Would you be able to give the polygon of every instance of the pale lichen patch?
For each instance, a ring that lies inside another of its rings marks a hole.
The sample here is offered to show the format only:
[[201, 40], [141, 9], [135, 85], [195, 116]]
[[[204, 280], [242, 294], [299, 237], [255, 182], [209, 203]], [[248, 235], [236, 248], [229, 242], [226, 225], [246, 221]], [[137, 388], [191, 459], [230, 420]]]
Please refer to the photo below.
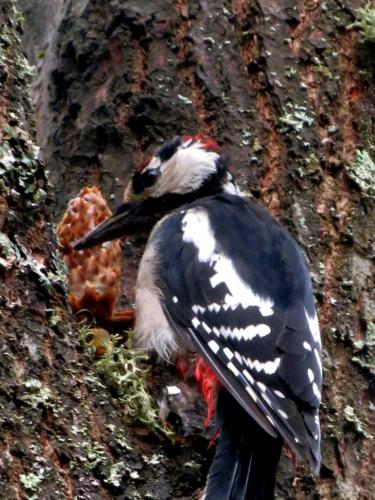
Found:
[[349, 176], [361, 190], [363, 196], [371, 198], [375, 198], [375, 163], [368, 152], [369, 151], [357, 149], [356, 154], [356, 159], [352, 162], [347, 165], [346, 170]]

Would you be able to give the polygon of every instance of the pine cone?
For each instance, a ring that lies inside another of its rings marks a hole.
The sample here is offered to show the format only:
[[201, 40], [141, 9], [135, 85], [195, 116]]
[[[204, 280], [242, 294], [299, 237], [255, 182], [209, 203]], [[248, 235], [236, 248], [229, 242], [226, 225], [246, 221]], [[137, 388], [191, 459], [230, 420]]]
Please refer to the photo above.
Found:
[[84, 187], [78, 196], [69, 202], [67, 210], [57, 228], [58, 241], [61, 246], [65, 261], [69, 270], [69, 301], [74, 312], [83, 309], [90, 309], [97, 319], [102, 322], [109, 321], [113, 313], [115, 304], [120, 292], [121, 258], [120, 244], [118, 240], [103, 243], [92, 248], [78, 251], [73, 248], [74, 243], [112, 214], [98, 187]]

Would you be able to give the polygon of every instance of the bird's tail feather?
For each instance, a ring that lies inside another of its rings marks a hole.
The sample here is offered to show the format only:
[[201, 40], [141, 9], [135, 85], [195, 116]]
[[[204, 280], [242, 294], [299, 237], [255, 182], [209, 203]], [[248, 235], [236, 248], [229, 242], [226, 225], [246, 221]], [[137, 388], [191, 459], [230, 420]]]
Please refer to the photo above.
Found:
[[227, 391], [221, 390], [219, 395], [217, 407], [217, 421], [221, 428], [221, 432], [218, 438], [214, 458], [208, 476], [203, 500], [270, 500], [274, 498], [275, 477], [283, 443], [281, 439], [272, 437], [261, 428], [239, 405]]

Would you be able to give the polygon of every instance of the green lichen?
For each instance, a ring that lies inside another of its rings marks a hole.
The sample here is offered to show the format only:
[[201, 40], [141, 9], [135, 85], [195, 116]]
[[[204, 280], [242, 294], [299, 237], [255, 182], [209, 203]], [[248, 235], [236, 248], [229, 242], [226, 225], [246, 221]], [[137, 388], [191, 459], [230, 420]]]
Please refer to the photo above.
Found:
[[58, 311], [54, 309], [47, 309], [46, 311], [48, 315], [48, 323], [51, 328], [52, 328], [58, 325], [62, 320], [63, 319], [61, 313]]
[[39, 405], [44, 407], [48, 406], [52, 395], [50, 389], [46, 387], [43, 387], [42, 383], [37, 379], [30, 379], [23, 384], [26, 391], [20, 398], [22, 401], [33, 408], [37, 408]]
[[305, 157], [298, 160], [299, 166], [297, 169], [298, 172], [301, 177], [309, 176], [317, 173], [321, 171], [320, 162], [314, 152], [311, 152], [311, 153], [305, 156]]
[[367, 326], [365, 339], [363, 340], [355, 341], [354, 343], [354, 347], [358, 350], [362, 350], [367, 347], [371, 348], [371, 347], [375, 346], [375, 322], [369, 322]]
[[314, 60], [313, 70], [323, 76], [327, 78], [331, 79], [333, 78], [333, 74], [330, 68], [321, 62], [321, 61], [318, 57], [314, 57], [313, 62]]
[[[10, 2], [8, 6], [10, 10], [8, 22], [3, 26], [0, 35], [0, 65], [3, 69], [0, 85], [0, 93], [5, 95], [7, 104], [7, 123], [0, 132], [0, 193], [13, 201], [22, 202], [28, 210], [38, 208], [47, 198], [46, 186], [47, 183], [43, 166], [38, 159], [39, 148], [34, 145], [31, 137], [34, 129], [31, 105], [25, 95], [25, 89], [30, 85], [33, 72], [25, 57], [17, 48], [21, 43], [19, 35], [22, 31], [22, 18], [15, 9], [14, 2]], [[31, 126], [26, 130], [24, 125], [26, 121]]]
[[284, 73], [286, 77], [286, 78], [291, 79], [298, 74], [297, 69], [296, 69], [292, 67], [288, 67], [285, 71]]
[[37, 499], [39, 490], [44, 477], [44, 473], [43, 469], [39, 469], [38, 474], [31, 472], [27, 474], [20, 474], [20, 481], [23, 487], [28, 493], [28, 499], [31, 500]]
[[311, 126], [313, 122], [313, 118], [307, 114], [307, 107], [297, 104], [287, 103], [285, 111], [279, 118], [279, 120], [284, 126], [280, 132], [286, 132], [289, 130], [291, 130], [298, 133], [302, 131], [304, 127], [307, 127]]
[[14, 260], [18, 260], [20, 258], [20, 254], [19, 250], [15, 244], [11, 241], [7, 235], [2, 232], [0, 232], [0, 255], [4, 257], [10, 261]]
[[108, 464], [108, 457], [105, 450], [104, 446], [97, 442], [92, 443], [94, 444], [88, 443], [83, 446], [85, 453], [84, 462], [86, 459], [86, 467], [88, 470], [92, 470], [96, 468], [99, 464], [106, 465]]
[[363, 340], [358, 340], [353, 342], [354, 350], [355, 354], [352, 358], [352, 362], [364, 370], [368, 371], [370, 374], [375, 375], [375, 322], [368, 322], [365, 337]]
[[371, 434], [364, 430], [363, 425], [364, 425], [356, 414], [352, 406], [348, 405], [344, 408], [344, 410], [343, 414], [345, 419], [358, 434], [369, 439], [373, 439], [373, 436]]
[[180, 100], [185, 104], [187, 105], [191, 105], [193, 104], [192, 100], [187, 97], [180, 94], [178, 94], [177, 97]]
[[20, 481], [24, 489], [27, 493], [27, 499], [36, 500], [40, 498], [40, 490], [43, 482], [48, 481], [51, 472], [51, 468], [44, 457], [42, 456], [43, 452], [39, 444], [35, 442], [31, 442], [28, 447], [28, 462], [27, 471], [20, 475]]
[[346, 166], [346, 170], [350, 178], [355, 182], [362, 192], [363, 196], [371, 198], [375, 198], [375, 163], [369, 154], [367, 150], [356, 150], [356, 159], [350, 163]]
[[[60, 252], [53, 250], [51, 254], [52, 265], [48, 268], [47, 276], [50, 281], [53, 285], [58, 285], [64, 290], [67, 295], [68, 291], [68, 270]], [[56, 233], [53, 234], [55, 240], [56, 242]]]
[[359, 30], [361, 37], [362, 41], [375, 41], [375, 7], [369, 3], [364, 6], [357, 9], [356, 14], [356, 21], [347, 27], [349, 29], [355, 28]]
[[[81, 449], [83, 450], [83, 454], [79, 460], [83, 465], [87, 471], [92, 471], [100, 468], [103, 478], [104, 483], [110, 484], [115, 487], [119, 487], [122, 479], [127, 472], [124, 461], [119, 461], [111, 464], [110, 458], [107, 453], [105, 447], [101, 444], [97, 442], [91, 443], [81, 440]], [[70, 464], [72, 470], [78, 465], [73, 460]]]
[[0, 176], [2, 181], [0, 187], [1, 194], [8, 196], [12, 193], [13, 198], [21, 197], [28, 209], [33, 209], [38, 208], [45, 200], [47, 196], [46, 187], [46, 180], [42, 166], [37, 157], [38, 153], [25, 133], [16, 126], [13, 130], [7, 129], [3, 131], [0, 149]]
[[133, 448], [129, 444], [126, 436], [125, 433], [118, 428], [113, 424], [109, 424], [105, 426], [110, 431], [113, 436], [116, 443], [122, 448], [130, 452]]
[[242, 141], [241, 142], [244, 146], [248, 146], [250, 143], [250, 139], [252, 136], [252, 131], [248, 128], [243, 128], [241, 132], [242, 137]]
[[48, 277], [48, 270], [45, 265], [37, 261], [29, 251], [23, 246], [18, 241], [18, 245], [21, 251], [22, 257], [18, 264], [22, 267], [27, 267], [37, 278], [40, 285], [46, 290], [52, 294], [52, 285], [50, 280]]
[[119, 488], [121, 480], [124, 475], [124, 463], [122, 460], [111, 465], [109, 469], [108, 475], [104, 480], [104, 482], [112, 485]]

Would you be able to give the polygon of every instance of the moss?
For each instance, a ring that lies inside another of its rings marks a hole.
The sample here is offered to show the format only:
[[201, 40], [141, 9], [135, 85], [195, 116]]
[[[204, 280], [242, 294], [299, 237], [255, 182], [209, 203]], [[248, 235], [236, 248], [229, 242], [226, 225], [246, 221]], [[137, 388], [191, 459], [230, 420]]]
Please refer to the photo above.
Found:
[[347, 27], [349, 29], [358, 29], [360, 33], [362, 41], [375, 41], [375, 7], [369, 3], [363, 7], [358, 8], [356, 12], [356, 21]]
[[137, 349], [131, 349], [129, 340], [126, 345], [120, 345], [118, 336], [111, 336], [112, 340], [107, 349], [103, 357], [97, 361], [96, 366], [100, 373], [112, 384], [117, 388], [126, 413], [132, 418], [144, 424], [153, 430], [166, 432], [165, 428], [161, 426], [157, 410], [148, 392], [146, 383], [147, 379], [148, 371], [140, 368], [139, 363], [148, 359], [144, 351]]
[[[158, 416], [158, 412], [148, 391], [147, 386], [148, 369], [140, 368], [140, 363], [144, 362], [148, 360], [148, 356], [142, 349], [131, 349], [131, 333], [128, 333], [128, 340], [126, 344], [121, 344], [119, 336], [115, 335], [110, 335], [110, 340], [105, 346], [104, 354], [95, 363], [95, 368], [108, 384], [115, 388], [124, 409], [125, 414], [133, 420], [141, 423], [153, 431], [169, 435], [172, 433], [162, 425]], [[85, 325], [80, 329], [79, 333], [82, 344], [93, 352], [94, 351], [91, 340], [92, 336], [92, 328]]]

